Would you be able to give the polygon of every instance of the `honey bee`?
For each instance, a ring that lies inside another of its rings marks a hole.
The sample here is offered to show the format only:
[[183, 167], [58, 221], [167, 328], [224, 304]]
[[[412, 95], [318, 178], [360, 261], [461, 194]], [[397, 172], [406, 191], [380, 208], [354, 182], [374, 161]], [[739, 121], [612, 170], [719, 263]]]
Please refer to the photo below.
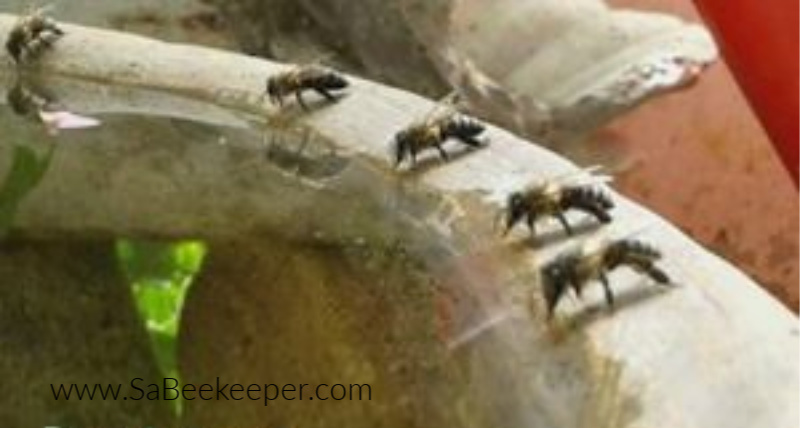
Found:
[[[393, 154], [394, 167], [398, 166], [409, 156], [413, 167], [416, 163], [416, 156], [422, 150], [435, 148], [443, 160], [448, 160], [449, 156], [442, 146], [444, 142], [450, 139], [456, 139], [468, 146], [475, 148], [481, 147], [485, 144], [477, 139], [486, 130], [485, 125], [475, 119], [460, 113], [450, 106], [443, 111], [437, 111], [442, 103], [440, 103], [421, 121], [415, 122], [395, 134], [391, 147]], [[453, 101], [447, 100], [450, 105]]]
[[592, 280], [599, 280], [604, 288], [605, 299], [610, 308], [614, 306], [614, 296], [611, 290], [607, 273], [622, 266], [627, 266], [644, 275], [649, 277], [658, 284], [665, 285], [670, 283], [670, 277], [654, 264], [663, 257], [661, 252], [653, 246], [640, 240], [626, 238], [597, 243], [596, 241], [587, 243], [577, 249], [566, 252], [542, 267], [541, 273], [544, 295], [547, 307], [548, 317], [552, 317], [554, 310], [567, 288], [571, 286], [577, 296], [580, 297], [583, 287]]
[[309, 110], [302, 97], [302, 92], [306, 90], [314, 90], [329, 101], [335, 101], [336, 97], [329, 91], [342, 90], [349, 86], [349, 82], [339, 73], [332, 69], [318, 65], [302, 65], [274, 75], [268, 78], [266, 93], [274, 105], [284, 106], [283, 96], [294, 94], [299, 104], [305, 110]]
[[58, 26], [54, 20], [45, 14], [46, 8], [39, 8], [32, 11], [26, 15], [20, 17], [10, 31], [5, 44], [7, 50], [16, 63], [22, 63], [28, 62], [36, 59], [43, 52], [50, 47], [61, 37], [65, 34]]
[[60, 130], [90, 128], [100, 125], [100, 121], [94, 118], [79, 115], [71, 112], [57, 102], [50, 96], [34, 91], [18, 80], [6, 95], [6, 101], [14, 113], [33, 121], [43, 124], [49, 134], [54, 135]]
[[[586, 213], [594, 217], [601, 223], [608, 223], [612, 221], [609, 211], [614, 208], [614, 204], [609, 194], [598, 185], [597, 181], [611, 181], [610, 177], [604, 176], [591, 176], [595, 182], [589, 183], [575, 183], [569, 184], [565, 181], [572, 175], [545, 181], [513, 193], [508, 197], [506, 205], [506, 216], [504, 236], [520, 221], [524, 218], [532, 236], [535, 236], [535, 228], [537, 220], [546, 217], [555, 217], [561, 224], [567, 234], [572, 235], [574, 232], [566, 217], [565, 212], [575, 210]], [[580, 172], [591, 172], [595, 167]]]

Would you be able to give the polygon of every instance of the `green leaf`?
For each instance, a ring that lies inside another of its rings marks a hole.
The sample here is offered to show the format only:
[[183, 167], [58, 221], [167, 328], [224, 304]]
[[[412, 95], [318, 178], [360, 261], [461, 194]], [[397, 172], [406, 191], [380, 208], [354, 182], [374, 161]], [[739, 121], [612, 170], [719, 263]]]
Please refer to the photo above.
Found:
[[0, 188], [0, 235], [4, 234], [11, 226], [19, 206], [24, 197], [40, 182], [51, 162], [55, 145], [51, 147], [41, 158], [32, 148], [15, 144], [11, 167]]
[[[117, 254], [123, 270], [128, 278], [139, 314], [150, 336], [155, 357], [163, 376], [179, 378], [177, 363], [177, 337], [181, 313], [185, 297], [195, 275], [200, 271], [207, 247], [202, 242], [190, 241], [171, 243], [145, 241], [119, 240], [117, 244]], [[175, 403], [175, 411], [179, 413], [182, 406], [178, 399]]]

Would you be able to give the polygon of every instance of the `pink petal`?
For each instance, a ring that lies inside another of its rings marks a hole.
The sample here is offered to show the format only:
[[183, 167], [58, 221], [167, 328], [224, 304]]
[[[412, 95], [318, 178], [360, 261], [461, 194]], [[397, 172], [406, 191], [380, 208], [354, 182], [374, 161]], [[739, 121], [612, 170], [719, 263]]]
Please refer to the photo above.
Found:
[[47, 112], [43, 111], [38, 114], [48, 128], [56, 129], [78, 129], [89, 128], [99, 126], [101, 122], [97, 119], [85, 116], [81, 116], [67, 111], [63, 111]]

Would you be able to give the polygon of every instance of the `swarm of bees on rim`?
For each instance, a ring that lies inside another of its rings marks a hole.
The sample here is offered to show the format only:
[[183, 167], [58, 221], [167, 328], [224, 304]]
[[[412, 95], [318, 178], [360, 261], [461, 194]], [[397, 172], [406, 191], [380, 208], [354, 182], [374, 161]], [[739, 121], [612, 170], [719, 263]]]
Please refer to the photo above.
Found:
[[[655, 264], [661, 260], [662, 254], [655, 246], [638, 239], [621, 238], [607, 241], [590, 241], [564, 252], [540, 268], [540, 277], [548, 318], [552, 317], [556, 307], [570, 288], [580, 298], [584, 287], [594, 280], [602, 285], [607, 305], [614, 306], [614, 297], [608, 275], [619, 267], [628, 267], [661, 285], [670, 284], [670, 276]], [[611, 209], [616, 205], [602, 186], [610, 177], [589, 175], [592, 179], [580, 181], [571, 176], [556, 177], [511, 193], [506, 200], [504, 236], [523, 220], [534, 239], [537, 223], [543, 218], [555, 218], [570, 237], [575, 231], [565, 215], [571, 211], [583, 212], [602, 224], [612, 223]], [[423, 118], [413, 122], [395, 133], [390, 144], [395, 169], [408, 159], [414, 168], [419, 152], [435, 150], [444, 162], [451, 158], [442, 145], [449, 140], [455, 140], [472, 149], [487, 145], [480, 137], [487, 129], [483, 123], [458, 111], [457, 97], [450, 95], [440, 102]], [[303, 110], [309, 110], [302, 93], [312, 90], [329, 102], [337, 101], [337, 93], [350, 87], [348, 80], [334, 69], [316, 64], [296, 66], [268, 77], [265, 92], [272, 104], [283, 107], [287, 96], [293, 95]], [[41, 7], [20, 18], [9, 32], [5, 46], [12, 59], [20, 66], [36, 60], [65, 34]], [[42, 122], [50, 130], [91, 127], [100, 124], [96, 119], [72, 114], [50, 99], [18, 83], [8, 92], [7, 101], [16, 114]]]
[[[570, 286], [579, 298], [585, 285], [594, 280], [602, 282], [608, 306], [613, 306], [614, 298], [607, 274], [624, 265], [651, 278], [659, 284], [668, 284], [670, 280], [666, 273], [654, 264], [662, 257], [657, 248], [640, 240], [622, 238], [597, 245], [589, 243], [564, 253], [539, 269], [548, 318], [552, 317], [555, 308]], [[574, 211], [586, 214], [603, 226], [612, 222], [611, 212], [615, 205], [609, 193], [603, 188], [603, 184], [611, 181], [610, 177], [593, 175], [594, 167], [575, 174], [552, 178], [513, 192], [507, 197], [503, 236], [507, 235], [517, 224], [524, 221], [534, 239], [537, 223], [544, 218], [555, 218], [570, 237], [576, 232], [567, 218], [567, 212]], [[390, 142], [391, 162], [395, 169], [408, 160], [411, 168], [416, 166], [418, 153], [435, 150], [444, 162], [452, 158], [443, 145], [449, 140], [457, 141], [469, 148], [475, 149], [487, 145], [481, 138], [487, 127], [479, 121], [460, 112], [457, 108], [458, 94], [450, 94], [441, 101], [424, 117], [395, 132]], [[348, 81], [333, 69], [317, 66], [297, 66], [287, 71], [268, 77], [266, 93], [274, 105], [283, 106], [285, 96], [294, 94], [299, 105], [308, 110], [301, 93], [312, 89], [330, 102], [336, 99], [330, 92], [348, 88]]]

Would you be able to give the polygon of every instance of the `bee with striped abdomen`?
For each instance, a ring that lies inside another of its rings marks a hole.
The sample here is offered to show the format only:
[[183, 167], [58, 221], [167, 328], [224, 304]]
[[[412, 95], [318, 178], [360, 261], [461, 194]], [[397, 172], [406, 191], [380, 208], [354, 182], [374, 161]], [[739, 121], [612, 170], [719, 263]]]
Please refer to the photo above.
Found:
[[306, 90], [314, 90], [329, 101], [335, 101], [336, 97], [330, 92], [344, 89], [349, 86], [349, 82], [339, 73], [332, 69], [318, 65], [298, 65], [287, 71], [278, 73], [268, 78], [266, 92], [272, 103], [280, 106], [284, 104], [283, 97], [294, 94], [297, 101], [304, 110], [309, 110], [302, 97], [302, 92]]
[[450, 139], [455, 139], [468, 146], [475, 148], [481, 147], [486, 144], [477, 139], [486, 129], [485, 125], [477, 120], [461, 113], [449, 106], [442, 112], [436, 112], [442, 103], [440, 103], [425, 119], [412, 124], [395, 134], [392, 144], [393, 160], [396, 167], [400, 165], [406, 158], [410, 158], [412, 167], [416, 164], [416, 156], [421, 150], [436, 149], [443, 160], [448, 160], [449, 156], [441, 144]]
[[611, 308], [614, 304], [614, 298], [607, 274], [620, 267], [627, 266], [650, 278], [658, 284], [666, 285], [670, 283], [670, 277], [654, 264], [662, 258], [661, 252], [653, 246], [640, 240], [632, 239], [618, 239], [613, 241], [599, 242], [588, 242], [578, 248], [560, 255], [542, 267], [541, 278], [548, 314], [551, 317], [558, 303], [564, 295], [568, 287], [572, 288], [577, 296], [581, 296], [582, 290], [590, 281], [599, 280], [604, 288], [605, 300]]
[[[573, 235], [573, 230], [566, 217], [565, 213], [570, 210], [577, 210], [588, 214], [596, 218], [600, 223], [609, 223], [613, 219], [608, 212], [615, 207], [609, 194], [599, 186], [599, 182], [607, 182], [612, 179], [607, 176], [600, 176], [588, 175], [590, 182], [574, 182], [574, 173], [545, 181], [513, 193], [508, 197], [506, 205], [506, 217], [504, 234], [508, 233], [517, 223], [524, 219], [533, 236], [535, 236], [535, 225], [538, 220], [545, 217], [555, 217], [569, 235]], [[578, 173], [591, 173], [596, 167], [580, 171]]]
[[64, 35], [63, 29], [62, 31], [53, 19], [46, 16], [44, 7], [32, 11], [28, 14], [20, 17], [9, 32], [5, 45], [7, 50], [10, 55], [18, 64], [25, 63], [32, 61], [39, 57], [45, 50], [51, 47], [60, 38]]

